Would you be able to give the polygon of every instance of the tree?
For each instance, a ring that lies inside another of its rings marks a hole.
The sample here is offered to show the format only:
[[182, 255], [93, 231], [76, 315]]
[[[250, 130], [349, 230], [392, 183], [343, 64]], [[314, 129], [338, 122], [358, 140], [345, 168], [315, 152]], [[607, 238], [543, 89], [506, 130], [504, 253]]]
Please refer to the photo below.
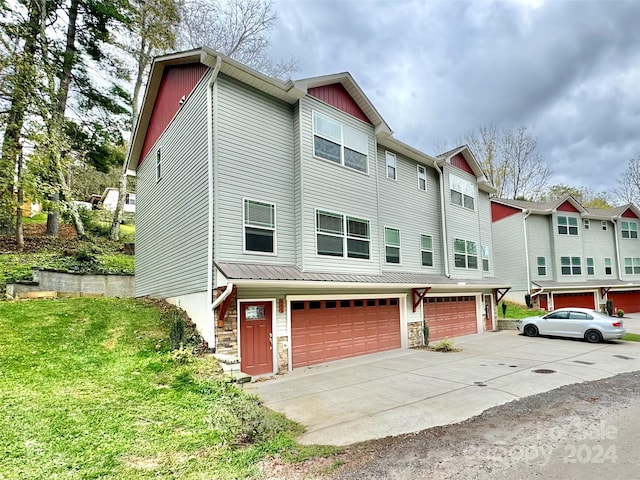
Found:
[[618, 199], [622, 204], [632, 203], [636, 205], [640, 205], [640, 154], [637, 158], [628, 160], [627, 168], [619, 178], [619, 185], [615, 192]]
[[295, 59], [276, 62], [268, 56], [269, 36], [277, 19], [270, 0], [185, 0], [180, 9], [181, 23], [178, 33], [178, 46], [185, 49], [208, 46], [246, 65], [273, 77], [284, 78], [297, 70]]
[[605, 192], [596, 192], [592, 189], [588, 187], [579, 187], [577, 188], [562, 184], [551, 185], [541, 196], [540, 200], [544, 202], [551, 201], [570, 195], [578, 201], [584, 206], [588, 208], [607, 209], [612, 208], [611, 201], [608, 194]]
[[537, 139], [529, 133], [526, 127], [510, 128], [499, 130], [494, 124], [489, 124], [467, 133], [457, 142], [468, 145], [476, 157], [486, 175], [496, 189], [496, 196], [506, 198], [523, 198], [531, 200], [539, 199], [547, 185], [552, 171], [537, 152]]

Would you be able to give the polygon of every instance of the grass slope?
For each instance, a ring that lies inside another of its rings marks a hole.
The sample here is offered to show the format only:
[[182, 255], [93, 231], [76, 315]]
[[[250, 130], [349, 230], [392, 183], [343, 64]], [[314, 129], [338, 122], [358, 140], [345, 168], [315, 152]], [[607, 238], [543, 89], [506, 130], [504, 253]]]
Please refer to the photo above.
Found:
[[0, 421], [0, 479], [82, 478], [121, 479], [156, 478], [175, 479], [225, 479], [248, 478], [256, 473], [256, 462], [279, 451], [286, 459], [309, 455], [308, 447], [299, 447], [293, 439], [301, 428], [280, 415], [262, 408], [256, 400], [222, 378], [214, 359], [172, 355], [168, 347], [169, 318], [152, 305], [132, 300], [78, 298], [74, 299], [13, 302], [0, 302], [0, 400], [3, 410]]

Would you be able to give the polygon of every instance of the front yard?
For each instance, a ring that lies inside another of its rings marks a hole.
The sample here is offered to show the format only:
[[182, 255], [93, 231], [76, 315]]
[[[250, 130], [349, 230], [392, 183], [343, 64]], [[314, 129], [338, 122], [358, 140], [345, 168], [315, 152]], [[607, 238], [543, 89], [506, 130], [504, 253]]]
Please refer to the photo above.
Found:
[[219, 373], [217, 362], [210, 357], [195, 357], [184, 351], [177, 355], [169, 349], [170, 315], [161, 313], [156, 305], [132, 300], [75, 298], [64, 300], [0, 302], [0, 401], [3, 411], [0, 421], [0, 479], [87, 478], [123, 479], [150, 478], [182, 479], [201, 478], [230, 479], [249, 478], [256, 474], [259, 460], [274, 454], [293, 461], [315, 453], [328, 453], [332, 451], [297, 445], [295, 438], [301, 427], [264, 408]]

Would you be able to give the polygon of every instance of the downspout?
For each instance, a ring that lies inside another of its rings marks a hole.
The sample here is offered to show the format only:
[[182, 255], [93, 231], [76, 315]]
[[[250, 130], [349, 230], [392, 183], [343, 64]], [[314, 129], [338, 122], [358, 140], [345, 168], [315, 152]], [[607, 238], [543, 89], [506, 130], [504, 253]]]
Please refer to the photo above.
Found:
[[531, 297], [532, 299], [536, 296], [544, 292], [545, 290], [545, 288], [544, 287], [540, 287], [542, 288], [538, 291], [532, 294]]
[[443, 251], [445, 271], [445, 276], [450, 279], [449, 262], [448, 250], [447, 237], [447, 227], [445, 209], [444, 181], [444, 174], [443, 169], [442, 171], [435, 160], [434, 163], [434, 168], [438, 171], [439, 175], [440, 185], [440, 203], [442, 223], [442, 233]]
[[[224, 300], [225, 296], [225, 292], [228, 297], [231, 290], [228, 285], [224, 293], [213, 302], [213, 287], [214, 263], [213, 259], [214, 251], [214, 239], [213, 235], [214, 229], [214, 177], [213, 170], [214, 166], [213, 143], [213, 88], [222, 64], [222, 58], [218, 55], [213, 72], [207, 86], [207, 146], [208, 168], [208, 201], [207, 264], [208, 275], [207, 280], [207, 310], [213, 313], [218, 304]], [[214, 320], [212, 332], [215, 343], [213, 346], [214, 350], [217, 345], [216, 324]]]
[[216, 300], [212, 303], [211, 310], [213, 311], [230, 295], [232, 291], [234, 286], [232, 282], [228, 282], [230, 283], [227, 283], [226, 287], [223, 293], [215, 299]]
[[617, 221], [612, 218], [613, 229], [614, 227], [614, 233], [616, 252], [616, 261], [618, 272], [618, 280], [622, 281], [622, 270], [621, 266], [622, 266], [620, 259], [621, 255], [618, 235], [617, 226]]
[[526, 211], [526, 213], [523, 219], [523, 229], [524, 235], [526, 267], [527, 283], [527, 294], [531, 294], [531, 283], [530, 264], [528, 244], [528, 240], [526, 224], [526, 220], [531, 213], [530, 211]]

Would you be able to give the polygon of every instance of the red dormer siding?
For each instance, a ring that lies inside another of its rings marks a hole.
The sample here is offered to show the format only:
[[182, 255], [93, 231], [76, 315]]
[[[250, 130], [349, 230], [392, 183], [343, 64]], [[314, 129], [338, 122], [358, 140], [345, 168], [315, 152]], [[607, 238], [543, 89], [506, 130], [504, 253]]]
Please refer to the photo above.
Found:
[[579, 209], [578, 211], [570, 202], [566, 201], [559, 206], [558, 206], [556, 210], [558, 211], [579, 213]]
[[470, 174], [475, 176], [474, 172], [473, 171], [467, 162], [463, 154], [462, 153], [458, 153], [453, 157], [451, 159], [451, 165], [452, 165]]
[[308, 94], [331, 105], [336, 108], [361, 120], [371, 125], [372, 123], [349, 94], [342, 84], [338, 83], [318, 87], [308, 88]]
[[192, 64], [166, 67], [158, 91], [140, 156], [141, 163], [160, 136], [180, 109], [182, 97], [187, 98], [208, 69], [207, 65], [199, 64]]
[[521, 210], [517, 208], [500, 204], [499, 203], [491, 202], [491, 208], [492, 222], [496, 222], [507, 217], [521, 212]]
[[632, 210], [628, 209], [622, 213], [622, 217], [627, 218], [638, 218], [634, 213]]

